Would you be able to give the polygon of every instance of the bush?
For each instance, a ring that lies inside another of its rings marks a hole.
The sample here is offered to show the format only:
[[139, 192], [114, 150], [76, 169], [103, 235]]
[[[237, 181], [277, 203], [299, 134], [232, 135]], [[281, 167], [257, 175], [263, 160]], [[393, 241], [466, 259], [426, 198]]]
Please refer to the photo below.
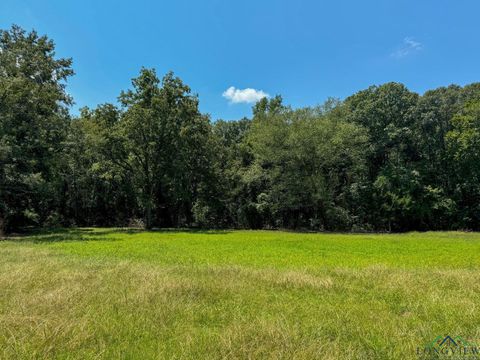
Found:
[[217, 217], [215, 212], [212, 208], [201, 201], [197, 200], [192, 207], [192, 211], [194, 219], [196, 225], [200, 227], [213, 228], [218, 227], [217, 222]]

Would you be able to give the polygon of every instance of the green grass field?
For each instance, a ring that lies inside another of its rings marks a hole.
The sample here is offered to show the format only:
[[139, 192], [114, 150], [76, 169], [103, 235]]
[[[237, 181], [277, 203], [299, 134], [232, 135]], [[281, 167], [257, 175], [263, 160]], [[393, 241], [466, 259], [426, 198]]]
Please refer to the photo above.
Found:
[[110, 229], [76, 229], [57, 231], [0, 241], [0, 359], [353, 359], [417, 359], [416, 350], [440, 336], [449, 335], [480, 342], [480, 234], [451, 232], [414, 233], [395, 235], [311, 234], [268, 231], [175, 231], [141, 232]]

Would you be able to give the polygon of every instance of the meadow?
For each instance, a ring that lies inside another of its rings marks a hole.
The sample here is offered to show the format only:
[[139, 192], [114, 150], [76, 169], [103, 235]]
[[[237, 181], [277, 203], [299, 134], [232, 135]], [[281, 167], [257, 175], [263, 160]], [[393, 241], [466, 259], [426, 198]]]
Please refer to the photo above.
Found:
[[41, 232], [0, 241], [0, 359], [418, 359], [417, 351], [439, 336], [459, 336], [470, 341], [480, 341], [480, 233], [438, 232], [393, 234], [359, 234], [299, 233], [275, 231], [142, 231], [115, 229], [86, 229]]

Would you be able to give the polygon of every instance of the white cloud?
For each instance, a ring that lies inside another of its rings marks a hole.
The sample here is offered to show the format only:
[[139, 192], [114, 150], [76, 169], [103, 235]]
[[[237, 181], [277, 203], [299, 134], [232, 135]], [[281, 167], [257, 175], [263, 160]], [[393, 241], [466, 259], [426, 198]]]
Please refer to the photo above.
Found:
[[406, 37], [403, 42], [402, 46], [397, 50], [391, 54], [394, 57], [398, 58], [402, 58], [412, 53], [417, 52], [423, 49], [423, 44], [417, 41], [410, 37]]
[[242, 89], [237, 89], [231, 85], [227, 90], [223, 92], [222, 96], [227, 99], [232, 103], [254, 103], [260, 100], [265, 97], [269, 97], [269, 95], [263, 91], [250, 88]]

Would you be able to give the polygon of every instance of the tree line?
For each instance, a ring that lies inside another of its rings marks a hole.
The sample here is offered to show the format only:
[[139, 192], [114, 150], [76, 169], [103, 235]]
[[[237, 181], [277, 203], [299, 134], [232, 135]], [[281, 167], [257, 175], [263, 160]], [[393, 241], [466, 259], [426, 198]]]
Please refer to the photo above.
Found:
[[252, 118], [235, 121], [213, 121], [199, 110], [199, 101], [190, 88], [171, 72], [159, 79], [154, 69], [142, 68], [129, 89], [119, 93], [118, 104], [103, 104], [93, 108], [83, 108], [78, 116], [72, 116], [69, 110], [74, 101], [66, 89], [66, 80], [74, 74], [71, 59], [56, 58], [53, 40], [14, 26], [0, 32], [0, 232], [11, 232], [27, 227], [51, 226], [113, 226], [239, 228], [282, 228], [337, 231], [393, 231], [480, 228], [480, 82], [465, 86], [452, 85], [417, 94], [399, 83], [388, 83], [362, 90], [343, 100], [331, 99], [319, 106], [294, 109], [284, 104], [281, 97], [265, 98], [254, 105]]

